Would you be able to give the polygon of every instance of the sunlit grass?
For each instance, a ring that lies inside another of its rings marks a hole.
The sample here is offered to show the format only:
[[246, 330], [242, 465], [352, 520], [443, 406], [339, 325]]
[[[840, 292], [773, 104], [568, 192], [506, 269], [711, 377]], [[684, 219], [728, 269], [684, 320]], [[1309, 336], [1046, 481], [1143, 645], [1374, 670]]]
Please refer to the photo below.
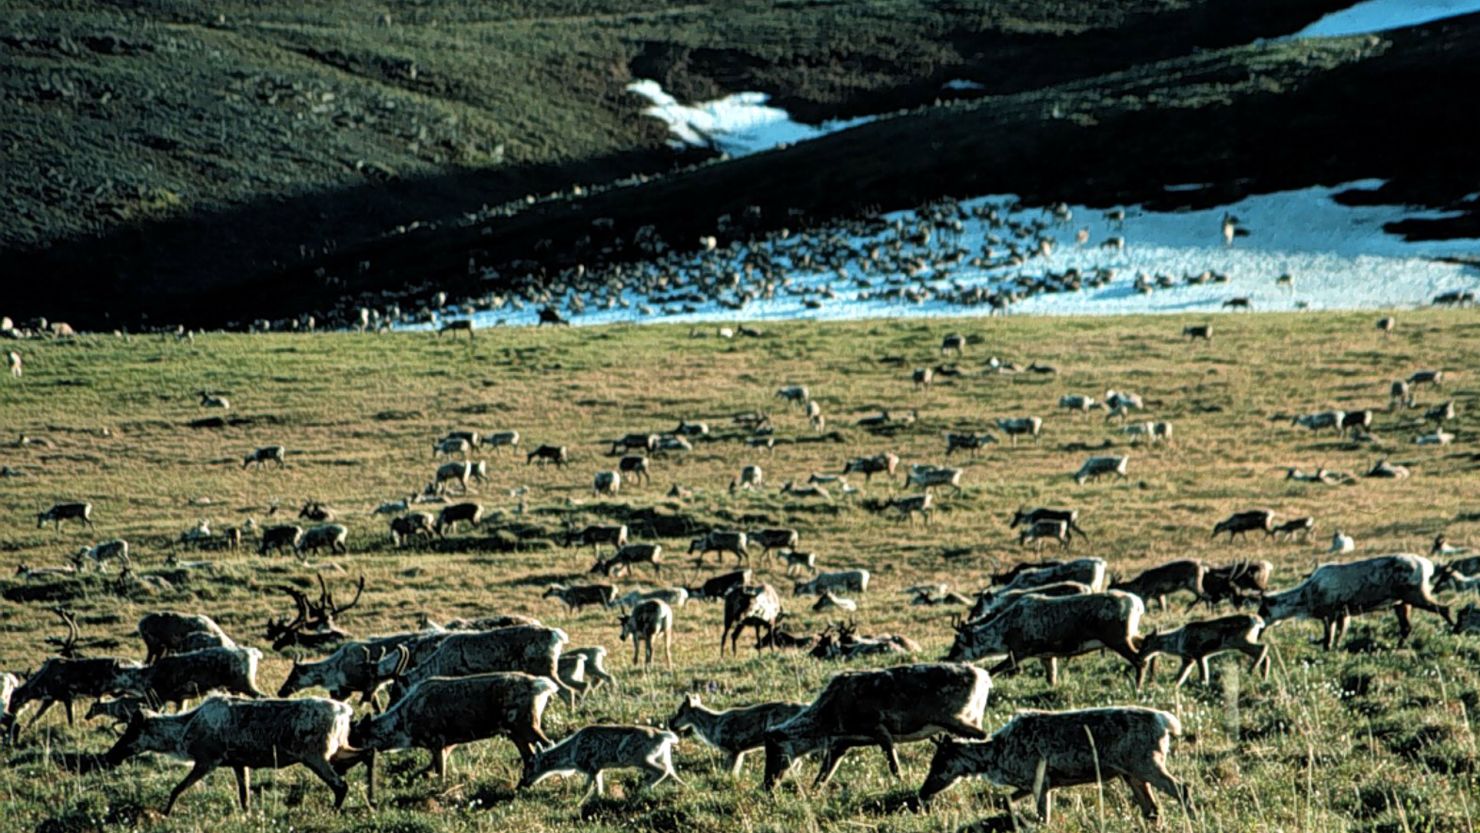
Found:
[[[1091, 538], [1073, 551], [1105, 558], [1121, 573], [1172, 558], [1271, 558], [1283, 587], [1320, 561], [1335, 526], [1355, 536], [1361, 554], [1425, 550], [1434, 533], [1476, 542], [1480, 480], [1472, 416], [1480, 400], [1469, 368], [1480, 366], [1480, 322], [1471, 311], [1402, 313], [1396, 335], [1384, 339], [1367, 314], [1225, 316], [1211, 345], [1178, 340], [1185, 318], [908, 320], [766, 325], [766, 338], [728, 341], [682, 327], [482, 331], [472, 345], [424, 335], [204, 336], [189, 344], [149, 337], [22, 345], [28, 375], [0, 384], [0, 429], [49, 439], [54, 447], [0, 448], [0, 462], [24, 476], [0, 479], [1, 667], [15, 672], [38, 665], [59, 625], [47, 608], [59, 601], [78, 611], [85, 637], [117, 640], [94, 651], [142, 658], [133, 623], [149, 609], [206, 611], [242, 642], [265, 647], [264, 622], [289, 610], [282, 584], [309, 585], [315, 571], [288, 557], [178, 552], [173, 542], [194, 523], [278, 522], [311, 497], [326, 502], [351, 529], [350, 555], [313, 557], [336, 589], [364, 573], [370, 590], [341, 624], [362, 636], [411, 627], [423, 611], [437, 618], [523, 612], [568, 630], [575, 645], [606, 644], [622, 690], [597, 692], [578, 712], [552, 705], [545, 730], [556, 738], [589, 721], [663, 721], [691, 689], [718, 706], [810, 697], [839, 666], [742, 648], [740, 661], [718, 659], [719, 606], [694, 603], [678, 611], [675, 669], [633, 670], [613, 613], [588, 609], [574, 615], [539, 595], [549, 581], [585, 578], [592, 556], [557, 546], [565, 517], [580, 525], [655, 507], [663, 528], [794, 526], [825, 567], [868, 567], [875, 578], [856, 615], [863, 631], [907, 633], [938, 659], [948, 645], [950, 609], [906, 606], [900, 587], [937, 580], [970, 594], [993, 565], [1028, 557], [1006, 527], [1013, 508], [1035, 503], [1079, 506]], [[1358, 619], [1345, 650], [1326, 655], [1307, 643], [1317, 629], [1297, 622], [1273, 630], [1274, 676], [1262, 683], [1229, 659], [1215, 662], [1215, 684], [1172, 690], [1166, 668], [1146, 691], [1133, 695], [1119, 661], [1092, 655], [1067, 662], [1053, 691], [1038, 668], [997, 681], [985, 724], [996, 728], [1015, 710], [1138, 702], [1176, 711], [1188, 732], [1174, 747], [1172, 771], [1192, 785], [1202, 815], [1189, 823], [1164, 801], [1165, 828], [1202, 830], [1471, 830], [1479, 806], [1472, 716], [1480, 702], [1479, 649], [1421, 614], [1410, 646], [1395, 651], [1392, 617]], [[422, 754], [390, 756], [379, 808], [368, 809], [358, 782], [343, 815], [331, 812], [328, 791], [302, 770], [257, 774], [260, 795], [251, 816], [236, 813], [230, 774], [218, 774], [184, 796], [171, 820], [156, 817], [183, 768], [144, 757], [114, 772], [76, 773], [76, 754], [106, 750], [112, 734], [49, 715], [5, 755], [0, 785], [5, 830], [81, 831], [143, 824], [152, 830], [905, 830], [951, 830], [1000, 814], [1001, 791], [967, 782], [941, 795], [928, 816], [899, 808], [924, 777], [930, 746], [901, 749], [906, 779], [893, 782], [875, 750], [854, 752], [830, 789], [811, 791], [809, 765], [770, 798], [760, 793], [757, 755], [735, 781], [712, 751], [686, 740], [677, 761], [688, 786], [633, 797], [634, 778], [617, 775], [612, 797], [578, 809], [579, 778], [513, 794], [519, 759], [503, 740], [457, 749], [448, 783], [414, 779]], [[901, 491], [877, 479], [851, 503], [782, 498], [778, 485], [887, 449], [909, 462], [943, 463], [943, 430], [990, 429], [994, 416], [1042, 415], [1044, 440], [951, 459], [966, 469], [964, 496], [941, 495], [932, 524], [910, 525], [862, 510], [862, 501]], [[525, 449], [546, 442], [571, 446], [570, 468], [525, 466], [522, 454], [486, 453], [491, 479], [476, 491], [491, 520], [436, 547], [394, 550], [375, 505], [418, 489], [433, 472], [432, 440], [457, 428], [520, 431]], [[1460, 414], [1452, 447], [1416, 448], [1417, 414], [1379, 412], [1376, 447], [1351, 445], [1268, 417], [1329, 407], [1385, 407], [1387, 383], [1423, 366], [1455, 373], [1442, 391], [1420, 391], [1423, 403], [1454, 397]], [[1152, 417], [1176, 424], [1174, 446], [1131, 448], [1130, 480], [1075, 486], [1069, 476], [1089, 454], [1128, 448], [1116, 425], [1062, 414], [1052, 406], [1068, 391], [1101, 396], [1108, 387], [1141, 393]], [[681, 418], [708, 421], [714, 437], [686, 457], [655, 460], [653, 483], [610, 500], [591, 497], [591, 475], [614, 464], [603, 442], [627, 432], [671, 430]], [[10, 580], [16, 565], [59, 566], [75, 548], [114, 536], [130, 540], [138, 572], [165, 576], [174, 590], [114, 592], [112, 575], [51, 583]], [[1208, 542], [1213, 521], [1253, 505], [1318, 519], [1310, 544]], [[1094, 789], [1067, 790], [1058, 798], [1056, 830], [1141, 829], [1124, 787], [1106, 784], [1103, 820]], [[1383, 455], [1414, 468], [1413, 479], [1321, 487], [1283, 481], [1284, 465], [1360, 473]], [[910, 369], [940, 363], [940, 337], [955, 330], [972, 335], [960, 377], [916, 393]], [[785, 383], [808, 384], [841, 442], [812, 442], [803, 413], [771, 396]], [[63, 498], [93, 501], [97, 531], [35, 529], [35, 512]], [[774, 413], [779, 441], [772, 455], [745, 447], [728, 416], [752, 408]], [[694, 569], [684, 534], [664, 536], [665, 579], [695, 583], [716, 568]], [[853, 421], [883, 407], [919, 410], [920, 421], [892, 437], [869, 435]], [[990, 356], [1058, 365], [1058, 376], [981, 374]], [[286, 469], [241, 470], [241, 454], [271, 442], [289, 447]], [[731, 497], [724, 487], [747, 462], [766, 469], [767, 489]], [[275, 692], [291, 659], [269, 654], [258, 681]], [[166, 569], [170, 553], [217, 563], [212, 572]], [[819, 629], [826, 620], [800, 598], [790, 605], [798, 625]], [[196, 405], [202, 387], [229, 397], [226, 414]], [[1148, 616], [1147, 630], [1181, 620], [1177, 606]], [[673, 482], [697, 492], [685, 503], [662, 498]], [[790, 599], [791, 583], [775, 566], [763, 574]], [[211, 415], [239, 422], [215, 429], [189, 425]]]

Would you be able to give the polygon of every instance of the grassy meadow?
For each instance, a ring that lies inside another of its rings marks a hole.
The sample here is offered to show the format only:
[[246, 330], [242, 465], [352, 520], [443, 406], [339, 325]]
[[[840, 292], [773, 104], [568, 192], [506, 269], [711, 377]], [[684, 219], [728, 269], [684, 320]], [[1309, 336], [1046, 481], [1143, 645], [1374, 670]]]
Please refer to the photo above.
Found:
[[[589, 722], [663, 722], [690, 690], [717, 707], [811, 697], [844, 664], [742, 648], [739, 660], [717, 657], [721, 605], [694, 602], [676, 611], [675, 668], [632, 669], [612, 611], [570, 612], [539, 595], [550, 582], [586, 579], [592, 555], [557, 544], [565, 523], [627, 522], [635, 540], [660, 540], [667, 558], [662, 580], [695, 584], [718, 568], [693, 566], [686, 532], [718, 527], [794, 526], [825, 568], [868, 567], [874, 577], [856, 615], [862, 633], [900, 632], [920, 641], [926, 661], [945, 655], [954, 608], [909, 606], [901, 587], [938, 580], [969, 596], [995, 565], [1033, 558], [1007, 526], [1021, 505], [1074, 505], [1091, 537], [1071, 552], [1105, 558], [1121, 574], [1176, 558], [1270, 558], [1282, 588], [1322, 561], [1334, 528], [1355, 536], [1359, 555], [1426, 550], [1435, 533], [1480, 545], [1480, 452], [1476, 452], [1480, 318], [1472, 311], [1403, 312], [1391, 337], [1375, 330], [1373, 313], [1219, 315], [1211, 344], [1177, 338], [1191, 317], [949, 319], [765, 324], [763, 338], [718, 339], [710, 325], [479, 331], [474, 343], [426, 334], [203, 335], [188, 343], [148, 335], [20, 344], [27, 375], [0, 383], [0, 463], [20, 475], [0, 479], [0, 670], [35, 668], [60, 630], [52, 604], [76, 610], [89, 655], [144, 656], [133, 626], [146, 611], [168, 609], [211, 614], [239, 642], [265, 649], [258, 686], [275, 693], [292, 658], [266, 650], [265, 621], [291, 611], [284, 584], [309, 589], [320, 571], [341, 596], [362, 573], [369, 589], [339, 624], [359, 636], [412, 628], [420, 617], [528, 614], [569, 632], [574, 646], [605, 644], [622, 689], [597, 691], [576, 711], [552, 701], [544, 729], [556, 739]], [[1137, 703], [1175, 711], [1187, 731], [1174, 745], [1170, 770], [1191, 785], [1200, 814], [1190, 819], [1161, 795], [1163, 829], [1209, 831], [1474, 831], [1480, 810], [1474, 714], [1480, 705], [1480, 642], [1451, 635], [1436, 616], [1415, 613], [1415, 636], [1399, 651], [1392, 615], [1357, 618], [1341, 651], [1320, 652], [1314, 623], [1286, 623], [1265, 633], [1275, 658], [1268, 682], [1246, 675], [1242, 657], [1215, 659], [1213, 684], [1174, 689], [1167, 659], [1153, 684], [1133, 694], [1120, 659], [1090, 655], [1065, 662], [1058, 689], [1047, 688], [1039, 665], [996, 680], [984, 726], [995, 730], [1017, 709]], [[138, 828], [154, 831], [906, 831], [1013, 830], [1000, 789], [965, 781], [940, 796], [928, 815], [908, 807], [928, 768], [930, 744], [901, 747], [905, 779], [892, 780], [875, 750], [854, 751], [827, 789], [809, 789], [816, 761], [803, 762], [772, 797], [761, 793], [759, 752], [733, 780], [715, 752], [688, 738], [675, 759], [686, 784], [634, 795], [635, 773], [609, 777], [609, 795], [580, 807], [581, 780], [553, 781], [517, 795], [518, 756], [504, 739], [458, 748], [446, 783], [414, 776], [426, 763], [420, 751], [384, 756], [379, 806], [367, 808], [360, 769], [343, 813], [332, 811], [329, 791], [303, 768], [257, 773], [254, 811], [239, 813], [231, 774], [222, 770], [183, 796], [172, 818], [158, 814], [184, 766], [147, 755], [108, 772], [89, 763], [115, 736], [101, 721], [69, 728], [56, 708], [0, 757], [0, 830], [64, 833]], [[522, 455], [483, 451], [491, 476], [475, 493], [489, 517], [479, 529], [397, 550], [374, 506], [421, 488], [433, 475], [432, 441], [452, 429], [519, 430], [525, 451], [543, 442], [570, 446], [570, 468], [526, 466]], [[944, 463], [944, 430], [990, 430], [993, 417], [1043, 416], [1043, 442], [995, 445], [965, 466], [964, 494], [941, 494], [930, 524], [911, 524], [863, 507], [902, 490], [877, 478], [849, 501], [781, 496], [779, 485], [888, 449], [908, 463]], [[348, 555], [282, 556], [180, 550], [178, 535], [204, 518], [214, 527], [281, 520], [310, 498], [326, 502], [351, 529]], [[1108, 387], [1142, 394], [1147, 417], [1175, 423], [1173, 445], [1130, 448], [1130, 479], [1075, 485], [1070, 476], [1087, 455], [1128, 451], [1116, 424], [1055, 409], [1063, 393], [1104, 394]], [[606, 446], [627, 431], [671, 431], [681, 418], [709, 422], [712, 436], [686, 456], [655, 459], [652, 485], [626, 485], [618, 499], [592, 497], [592, 474], [616, 465]], [[1145, 828], [1121, 784], [1057, 792], [1055, 830], [1130, 831]], [[17, 566], [58, 567], [80, 546], [119, 536], [130, 542], [137, 573], [163, 577], [168, 585], [116, 587], [117, 572], [23, 581]], [[1318, 523], [1309, 543], [1208, 541], [1212, 524], [1233, 511], [1264, 506]], [[1378, 408], [1374, 443], [1355, 444], [1269, 418], [1328, 408]], [[1409, 481], [1359, 480], [1338, 487], [1284, 481], [1283, 466], [1362, 473], [1383, 456], [1414, 470]], [[1449, 371], [1443, 390], [1419, 389], [1419, 411], [1385, 411], [1389, 381], [1428, 366]], [[1460, 413], [1451, 447], [1415, 447], [1423, 407], [1453, 397]], [[97, 528], [36, 529], [34, 514], [59, 500], [91, 500]], [[818, 435], [772, 392], [785, 383], [808, 384], [835, 434]], [[815, 631], [839, 616], [813, 613], [778, 566], [757, 566], [790, 602], [793, 626]], [[748, 447], [731, 414], [769, 409], [778, 431], [773, 453]], [[855, 420], [883, 408], [919, 415], [891, 436], [861, 430]], [[286, 469], [242, 470], [242, 454], [273, 442], [289, 448]], [[984, 373], [987, 357], [1057, 365], [1058, 375]], [[911, 369], [955, 361], [963, 374], [916, 391]], [[765, 468], [765, 489], [731, 496], [725, 486], [749, 462]], [[940, 357], [940, 337], [956, 330], [972, 337], [964, 359]], [[1186, 599], [1148, 615], [1144, 630], [1181, 622]], [[201, 388], [230, 398], [228, 412], [200, 408]], [[663, 497], [675, 482], [695, 492], [683, 501]], [[9, 445], [22, 432], [52, 445]], [[170, 554], [208, 567], [167, 567]], [[220, 428], [190, 424], [222, 416]]]

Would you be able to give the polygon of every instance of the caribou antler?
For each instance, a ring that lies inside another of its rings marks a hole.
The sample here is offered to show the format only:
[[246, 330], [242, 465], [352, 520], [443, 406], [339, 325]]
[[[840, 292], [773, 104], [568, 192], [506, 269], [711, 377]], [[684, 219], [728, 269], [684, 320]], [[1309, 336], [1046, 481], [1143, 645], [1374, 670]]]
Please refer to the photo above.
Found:
[[75, 613], [58, 605], [51, 609], [62, 621], [68, 630], [67, 636], [63, 638], [50, 637], [45, 641], [56, 646], [58, 655], [65, 658], [73, 658], [77, 656], [76, 644], [80, 635], [80, 630], [75, 619]]
[[273, 641], [274, 649], [279, 650], [297, 642], [299, 634], [307, 624], [309, 619], [309, 606], [306, 596], [301, 592], [291, 587], [282, 587], [281, 590], [293, 599], [297, 613], [291, 623], [282, 617], [269, 620], [266, 627], [266, 636]]
[[317, 577], [320, 588], [320, 595], [317, 603], [310, 601], [305, 593], [290, 587], [279, 588], [293, 599], [296, 611], [295, 619], [288, 623], [281, 617], [269, 621], [267, 625], [267, 637], [272, 639], [274, 649], [279, 650], [295, 644], [307, 647], [317, 647], [336, 643], [350, 636], [335, 625], [335, 616], [356, 606], [362, 596], [366, 582], [362, 574], [359, 580], [354, 598], [347, 604], [341, 606], [335, 602], [321, 573]]
[[321, 573], [316, 575], [321, 589], [319, 604], [315, 611], [318, 616], [325, 620], [330, 620], [342, 613], [353, 608], [357, 605], [366, 586], [366, 579], [362, 573], [359, 578], [354, 597], [347, 605], [339, 606], [334, 600]]

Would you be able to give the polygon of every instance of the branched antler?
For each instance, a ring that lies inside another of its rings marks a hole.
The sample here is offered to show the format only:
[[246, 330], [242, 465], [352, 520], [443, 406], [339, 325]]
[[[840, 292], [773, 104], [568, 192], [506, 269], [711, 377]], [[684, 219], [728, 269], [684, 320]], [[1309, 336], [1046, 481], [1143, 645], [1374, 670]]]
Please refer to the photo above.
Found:
[[68, 630], [67, 634], [64, 638], [48, 637], [46, 641], [50, 644], [56, 645], [58, 655], [65, 658], [74, 658], [78, 655], [77, 647], [80, 631], [75, 619], [75, 613], [60, 606], [56, 606], [51, 609], [61, 620]]
[[294, 588], [286, 587], [280, 588], [293, 599], [296, 611], [295, 619], [289, 622], [280, 617], [269, 621], [267, 625], [267, 637], [271, 639], [275, 650], [281, 650], [292, 645], [300, 645], [306, 647], [319, 647], [337, 643], [350, 636], [336, 625], [335, 617], [357, 605], [366, 586], [366, 580], [362, 574], [359, 579], [354, 597], [349, 603], [341, 606], [336, 603], [322, 575], [317, 574], [320, 592], [317, 603], [310, 601], [305, 593]]

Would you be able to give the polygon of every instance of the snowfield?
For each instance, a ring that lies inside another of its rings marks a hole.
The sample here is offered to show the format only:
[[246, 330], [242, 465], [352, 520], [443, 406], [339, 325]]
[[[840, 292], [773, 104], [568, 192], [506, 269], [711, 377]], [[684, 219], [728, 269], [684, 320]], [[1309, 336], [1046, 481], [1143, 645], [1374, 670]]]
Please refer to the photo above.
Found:
[[1409, 26], [1480, 11], [1480, 0], [1368, 0], [1325, 16], [1294, 35], [1294, 37], [1328, 37], [1370, 33]]
[[[914, 211], [894, 212], [863, 236], [848, 226], [759, 242], [755, 253], [740, 245], [660, 265], [675, 275], [677, 288], [693, 287], [692, 277], [740, 272], [757, 256], [782, 269], [779, 285], [748, 293], [740, 310], [717, 299], [655, 297], [628, 289], [616, 295], [557, 298], [554, 305], [576, 324], [672, 322], [738, 322], [790, 318], [823, 319], [990, 314], [991, 305], [957, 303], [966, 293], [1017, 293], [1008, 314], [1074, 315], [1221, 311], [1230, 298], [1245, 298], [1254, 310], [1392, 309], [1427, 304], [1440, 293], [1480, 288], [1480, 268], [1440, 258], [1480, 255], [1480, 239], [1409, 243], [1383, 231], [1384, 224], [1406, 218], [1442, 218], [1445, 214], [1389, 205], [1345, 207], [1332, 198], [1341, 191], [1378, 189], [1380, 179], [1252, 196], [1232, 205], [1200, 210], [1152, 211], [1130, 206], [1123, 223], [1109, 220], [1105, 211], [1075, 205], [1044, 229], [1046, 211], [1017, 207], [1014, 195], [986, 196], [959, 204], [960, 229], [937, 233], [928, 247], [908, 254], [926, 264], [904, 273], [863, 267], [862, 253], [897, 242], [902, 230], [922, 223]], [[855, 126], [868, 118], [811, 126], [797, 123], [760, 93], [740, 93], [702, 104], [682, 105], [653, 81], [636, 81], [627, 88], [653, 103], [643, 112], [668, 124], [675, 145], [710, 146], [734, 156], [760, 152]], [[1374, 0], [1328, 16], [1298, 36], [1333, 35], [1400, 26], [1480, 8], [1480, 0], [1426, 0], [1420, 3]], [[538, 304], [501, 299], [481, 308], [451, 307], [441, 317], [472, 317], [477, 326], [536, 324]], [[1029, 293], [1022, 290], [1044, 276], [1062, 276], [1073, 269], [1083, 276], [1113, 270], [1113, 277], [1075, 291]], [[838, 236], [857, 257], [825, 268], [802, 263], [813, 242]], [[981, 218], [989, 207], [1010, 225], [1039, 225], [1029, 238], [1003, 239], [1004, 229]], [[1225, 245], [1221, 224], [1226, 213], [1236, 218], [1240, 232], [1231, 245]], [[1196, 192], [1208, 186], [1191, 182], [1164, 186], [1169, 194]], [[1052, 255], [1043, 258], [1037, 244], [1040, 237], [1052, 238]], [[1002, 256], [1004, 248], [1026, 254], [1015, 263]], [[1124, 248], [1101, 245], [1114, 237], [1124, 238]], [[968, 89], [971, 82], [949, 82], [946, 87]], [[436, 323], [424, 321], [406, 326], [425, 329]]]
[[[578, 324], [677, 322], [741, 322], [774, 319], [838, 319], [990, 314], [990, 306], [962, 306], [940, 296], [980, 287], [991, 292], [1018, 287], [1046, 274], [1115, 270], [1112, 280], [1080, 291], [1034, 294], [1009, 306], [1008, 314], [1074, 315], [1221, 311], [1229, 298], [1244, 297], [1255, 310], [1391, 309], [1424, 305], [1443, 292], [1480, 289], [1480, 268], [1437, 258], [1480, 255], [1480, 240], [1408, 242], [1383, 231], [1382, 224], [1407, 217], [1443, 217], [1442, 213], [1408, 210], [1394, 206], [1343, 206], [1331, 198], [1345, 189], [1377, 189], [1379, 180], [1252, 196], [1232, 205], [1209, 209], [1156, 212], [1129, 206], [1123, 224], [1107, 219], [1103, 210], [1069, 205], [1069, 220], [1056, 219], [1040, 234], [1055, 239], [1051, 257], [1029, 257], [1021, 265], [969, 266], [970, 256], [1005, 247], [1001, 226], [994, 228], [978, 216], [994, 206], [1006, 222], [1045, 223], [1048, 213], [1034, 207], [1008, 211], [1016, 199], [1006, 194], [960, 203], [961, 232], [935, 235], [928, 252], [964, 251], [968, 256], [951, 265], [940, 260], [910, 276], [861, 268], [863, 252], [918, 223], [914, 211], [886, 214], [882, 232], [849, 236], [842, 242], [860, 257], [841, 267], [802, 269], [794, 263], [825, 231], [763, 241], [773, 262], [786, 265], [784, 285], [769, 297], [757, 297], [738, 311], [712, 302], [665, 302], [627, 291], [613, 307], [582, 298], [586, 312], [568, 317]], [[511, 302], [498, 309], [448, 309], [449, 317], [472, 316], [478, 326], [535, 324], [536, 305], [517, 307]], [[740, 270], [751, 251], [740, 244], [714, 253], [688, 255], [681, 272]], [[1228, 213], [1246, 233], [1225, 246], [1221, 222]], [[916, 301], [881, 296], [881, 288], [911, 286]], [[1224, 276], [1222, 282], [1189, 283], [1187, 278], [1210, 272]], [[1101, 246], [1111, 237], [1124, 237], [1124, 250]], [[1187, 192], [1203, 185], [1169, 185], [1168, 192]], [[1137, 291], [1137, 280], [1165, 287]], [[1079, 230], [1087, 230], [1088, 242], [1076, 244]], [[561, 310], [569, 309], [571, 297], [556, 301]]]

